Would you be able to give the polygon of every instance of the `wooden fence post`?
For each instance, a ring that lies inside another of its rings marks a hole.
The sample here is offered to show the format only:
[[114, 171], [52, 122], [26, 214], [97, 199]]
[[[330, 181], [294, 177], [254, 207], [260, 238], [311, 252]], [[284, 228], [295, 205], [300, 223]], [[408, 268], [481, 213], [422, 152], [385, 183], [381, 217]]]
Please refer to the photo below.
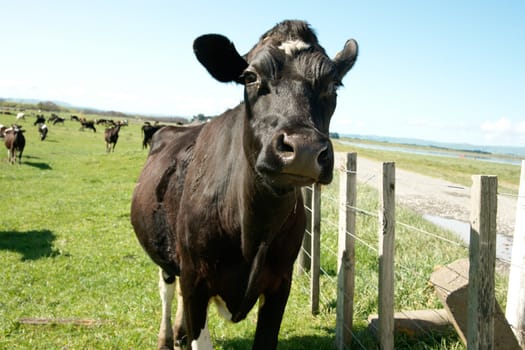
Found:
[[497, 206], [497, 188], [498, 182], [496, 176], [483, 176], [477, 175], [472, 177], [473, 183], [471, 190], [471, 220], [470, 229], [469, 266], [467, 344], [467, 350], [494, 349], [494, 321], [495, 299], [495, 285], [494, 278], [496, 255], [496, 228]]
[[311, 247], [311, 312], [315, 315], [319, 313], [320, 287], [320, 242], [321, 220], [321, 185], [317, 184], [313, 184], [312, 197], [312, 219], [311, 224], [312, 228]]
[[303, 242], [301, 251], [299, 253], [297, 265], [297, 270], [298, 274], [302, 274], [310, 270], [311, 261], [312, 229], [312, 197], [313, 185], [308, 187], [302, 187], [302, 193], [304, 202], [306, 217], [306, 224], [305, 233], [303, 237]]
[[380, 187], [379, 228], [379, 302], [378, 308], [380, 349], [384, 350], [394, 350], [394, 258], [395, 226], [395, 163], [391, 162], [385, 162], [382, 166], [382, 174]]
[[514, 332], [521, 347], [525, 349], [525, 160], [522, 160], [521, 166], [520, 185], [517, 203], [511, 262], [509, 276], [507, 300], [506, 313], [506, 317]]
[[355, 282], [355, 242], [356, 214], [354, 209], [356, 206], [356, 165], [357, 153], [338, 153], [339, 187], [339, 222], [338, 245], [338, 276], [337, 299], [336, 332], [336, 349], [341, 350], [350, 347], [352, 339], [353, 315], [353, 305]]

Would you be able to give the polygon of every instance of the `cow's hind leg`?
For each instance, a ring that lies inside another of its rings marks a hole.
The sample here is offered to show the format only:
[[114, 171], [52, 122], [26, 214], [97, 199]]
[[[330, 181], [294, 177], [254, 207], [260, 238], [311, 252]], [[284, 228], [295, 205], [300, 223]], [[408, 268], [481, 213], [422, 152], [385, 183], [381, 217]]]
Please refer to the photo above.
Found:
[[171, 276], [167, 274], [160, 267], [159, 272], [159, 292], [162, 303], [162, 312], [161, 321], [158, 339], [158, 349], [166, 350], [170, 350], [174, 348], [174, 343], [173, 332], [171, 322], [171, 313], [172, 305], [175, 289], [175, 276]]

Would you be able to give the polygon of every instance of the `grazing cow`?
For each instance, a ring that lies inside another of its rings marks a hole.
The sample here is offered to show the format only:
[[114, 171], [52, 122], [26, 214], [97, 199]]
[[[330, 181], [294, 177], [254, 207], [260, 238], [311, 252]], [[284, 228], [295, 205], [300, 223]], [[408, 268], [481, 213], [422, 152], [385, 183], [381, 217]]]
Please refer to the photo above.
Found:
[[47, 122], [51, 122], [56, 120], [56, 119], [60, 117], [57, 114], [53, 113], [50, 114], [52, 115], [48, 118]]
[[94, 121], [90, 120], [85, 120], [87, 119], [83, 117], [79, 119], [80, 125], [81, 123], [81, 127], [82, 128], [78, 129], [83, 131], [85, 128], [92, 129], [96, 134], [96, 129], [94, 125]]
[[4, 142], [5, 145], [8, 150], [8, 162], [14, 164], [16, 160], [16, 152], [18, 151], [19, 164], [21, 164], [21, 160], [23, 151], [26, 143], [24, 135], [23, 136], [24, 131], [21, 127], [15, 124], [10, 128], [7, 129], [5, 133]]
[[45, 124], [46, 121], [44, 116], [42, 114], [38, 114], [37, 116], [36, 114], [36, 119], [33, 125], [41, 124]]
[[40, 133], [40, 137], [41, 141], [45, 140], [46, 137], [48, 133], [48, 129], [47, 125], [41, 123], [38, 129], [39, 133]]
[[114, 152], [114, 149], [117, 143], [121, 126], [117, 124], [117, 126], [110, 128], [105, 129], [104, 137], [106, 144], [106, 150], [108, 154], [110, 151]]
[[17, 121], [22, 119], [25, 120], [25, 113], [21, 112], [17, 114], [16, 119]]
[[75, 115], [71, 115], [70, 118], [71, 121], [80, 121], [79, 117]]
[[112, 125], [114, 126], [116, 124], [110, 119], [96, 119], [95, 122], [96, 125], [100, 125], [102, 124], [107, 126]]
[[64, 124], [65, 120], [65, 118], [57, 116], [53, 121], [53, 125], [56, 125], [58, 123]]
[[[306, 221], [300, 188], [314, 183], [327, 184], [332, 180], [334, 157], [329, 135], [329, 123], [336, 106], [336, 89], [355, 62], [357, 55], [357, 43], [350, 39], [333, 60], [328, 57], [307, 23], [300, 21], [285, 21], [265, 33], [257, 44], [244, 56], [239, 55], [230, 40], [218, 34], [205, 35], [194, 40], [195, 55], [213, 77], [222, 82], [236, 82], [244, 85], [244, 102], [207, 123], [186, 127], [167, 126], [155, 133], [147, 160], [138, 181], [132, 198], [131, 221], [139, 241], [152, 260], [161, 267], [159, 284], [162, 302], [162, 317], [158, 342], [158, 348], [171, 348], [185, 338], [192, 349], [212, 349], [207, 324], [207, 309], [210, 300], [214, 300], [223, 316], [234, 322], [244, 319], [260, 297], [253, 349], [276, 349], [280, 326], [290, 290], [294, 263], [302, 242]], [[173, 330], [171, 326], [171, 306], [177, 275], [180, 288], [177, 315]]]
[[148, 122], [145, 122], [143, 126], [142, 125], [143, 141], [143, 149], [146, 149], [151, 143], [152, 138], [155, 133], [159, 130], [165, 126], [166, 125], [155, 124], [157, 125], [152, 125]]

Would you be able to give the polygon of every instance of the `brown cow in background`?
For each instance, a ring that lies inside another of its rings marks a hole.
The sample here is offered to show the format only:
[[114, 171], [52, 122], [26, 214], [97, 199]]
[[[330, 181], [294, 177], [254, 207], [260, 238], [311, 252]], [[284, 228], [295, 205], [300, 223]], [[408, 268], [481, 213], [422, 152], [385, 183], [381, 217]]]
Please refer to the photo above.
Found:
[[21, 164], [21, 160], [26, 141], [24, 135], [23, 136], [24, 131], [21, 127], [16, 124], [9, 128], [4, 131], [4, 143], [8, 151], [8, 162], [14, 164], [16, 160], [16, 151], [18, 154], [19, 164]]

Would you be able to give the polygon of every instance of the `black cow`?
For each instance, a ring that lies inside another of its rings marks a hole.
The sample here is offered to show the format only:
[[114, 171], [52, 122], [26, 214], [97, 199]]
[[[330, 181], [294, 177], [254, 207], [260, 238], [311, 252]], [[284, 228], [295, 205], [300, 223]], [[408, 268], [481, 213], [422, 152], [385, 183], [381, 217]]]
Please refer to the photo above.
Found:
[[78, 119], [81, 125], [81, 127], [79, 130], [83, 131], [85, 128], [93, 130], [94, 133], [96, 133], [95, 122], [92, 120], [87, 120], [86, 118], [82, 117]]
[[64, 124], [65, 120], [65, 118], [57, 116], [53, 121], [53, 125], [56, 125], [58, 123]]
[[117, 125], [114, 127], [105, 129], [104, 137], [106, 144], [106, 150], [109, 154], [110, 151], [114, 152], [115, 147], [117, 143], [119, 137], [119, 133], [121, 126], [122, 125]]
[[45, 118], [42, 114], [38, 114], [37, 116], [36, 114], [36, 119], [33, 125], [41, 124], [45, 124], [46, 120]]
[[40, 135], [41, 141], [45, 140], [45, 139], [47, 136], [49, 130], [48, 129], [47, 125], [43, 124], [40, 124], [38, 130]]
[[22, 155], [26, 142], [24, 135], [23, 134], [24, 132], [19, 125], [14, 125], [10, 128], [6, 129], [4, 139], [4, 143], [8, 151], [8, 162], [12, 164], [16, 163], [16, 152], [18, 151], [19, 164], [21, 164]]
[[59, 118], [60, 118], [57, 114], [53, 113], [50, 114], [52, 115], [48, 118], [47, 122], [50, 123], [48, 122], [53, 122]]
[[142, 142], [143, 149], [146, 149], [151, 143], [152, 138], [155, 133], [163, 127], [166, 125], [155, 124], [157, 125], [152, 125], [148, 122], [145, 122], [143, 126], [142, 125], [143, 140], [143, 144]]
[[[158, 343], [159, 348], [171, 348], [185, 338], [192, 349], [212, 349], [206, 320], [209, 301], [214, 300], [225, 317], [234, 322], [242, 321], [260, 297], [253, 349], [276, 349], [279, 330], [292, 282], [293, 264], [302, 243], [306, 220], [300, 188], [313, 183], [328, 184], [332, 179], [334, 157], [329, 135], [329, 123], [336, 106], [336, 90], [344, 76], [354, 64], [357, 56], [357, 43], [350, 39], [333, 60], [328, 57], [308, 24], [300, 21], [284, 21], [264, 34], [256, 45], [244, 56], [239, 55], [231, 42], [225, 37], [215, 34], [198, 37], [193, 44], [198, 59], [216, 79], [222, 82], [236, 82], [244, 85], [244, 102], [207, 123], [188, 127], [165, 126], [154, 135], [148, 158], [134, 191], [131, 210], [131, 221], [139, 241], [154, 262], [160, 266], [160, 289], [163, 308]], [[171, 328], [171, 305], [177, 275], [180, 287], [176, 324]]]

